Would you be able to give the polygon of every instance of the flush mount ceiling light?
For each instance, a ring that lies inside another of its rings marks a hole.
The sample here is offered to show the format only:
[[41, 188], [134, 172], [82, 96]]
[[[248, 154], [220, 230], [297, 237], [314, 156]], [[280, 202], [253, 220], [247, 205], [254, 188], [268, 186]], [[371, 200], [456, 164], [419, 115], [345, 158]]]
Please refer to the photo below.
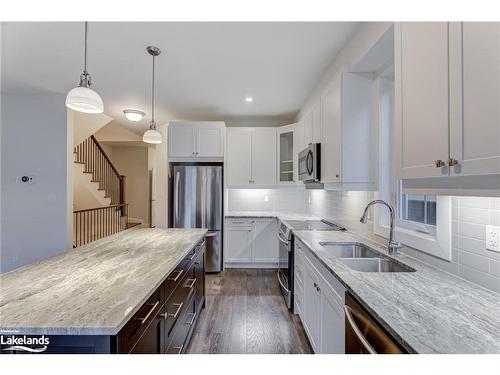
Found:
[[253, 102], [253, 97], [249, 96], [245, 98], [245, 102], [249, 103]]
[[141, 121], [145, 114], [144, 112], [138, 110], [128, 109], [124, 109], [123, 112], [128, 120], [133, 122], [137, 122]]
[[104, 108], [102, 100], [98, 93], [91, 89], [91, 77], [87, 70], [87, 22], [84, 22], [85, 27], [84, 60], [84, 65], [82, 74], [80, 76], [80, 83], [77, 87], [69, 91], [66, 98], [66, 107], [79, 112], [90, 113], [102, 113]]
[[152, 92], [152, 119], [150, 123], [150, 128], [143, 135], [143, 142], [147, 143], [158, 144], [162, 143], [162, 135], [157, 129], [156, 123], [154, 119], [154, 108], [155, 90], [154, 92], [155, 86], [155, 59], [161, 52], [159, 48], [152, 46], [148, 46], [146, 50], [153, 57]]

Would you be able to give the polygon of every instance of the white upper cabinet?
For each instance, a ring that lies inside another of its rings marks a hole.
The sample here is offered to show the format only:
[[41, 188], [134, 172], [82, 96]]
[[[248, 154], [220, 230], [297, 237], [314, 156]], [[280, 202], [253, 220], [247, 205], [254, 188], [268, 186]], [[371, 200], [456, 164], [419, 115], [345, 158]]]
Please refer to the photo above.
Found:
[[232, 186], [246, 186], [251, 184], [252, 178], [252, 137], [251, 130], [246, 128], [227, 128], [227, 143], [225, 170], [227, 177], [227, 185]]
[[451, 25], [450, 30], [450, 74], [452, 93], [450, 106], [452, 119], [450, 123], [450, 175], [459, 175], [500, 174], [500, 22], [465, 22]]
[[304, 117], [302, 121], [303, 125], [304, 139], [303, 148], [307, 147], [307, 146], [313, 142], [313, 112], [311, 109]]
[[250, 187], [269, 186], [276, 185], [276, 165], [277, 161], [276, 150], [276, 128], [227, 128], [227, 134], [226, 171], [227, 177], [226, 181], [228, 186], [241, 186]]
[[435, 177], [447, 174], [449, 107], [449, 90], [448, 67], [449, 63], [448, 48], [449, 33], [448, 28], [448, 23], [440, 22], [413, 22], [396, 24], [395, 45], [395, 63], [396, 133], [397, 151], [401, 154], [398, 158], [399, 178]]
[[373, 80], [353, 73], [344, 73], [330, 85], [322, 97], [322, 123], [321, 162], [321, 181], [325, 183], [337, 183], [341, 182], [353, 188], [357, 186], [366, 190], [370, 190], [374, 181], [373, 162], [375, 149], [372, 119], [372, 92]]
[[294, 184], [297, 180], [297, 160], [298, 152], [295, 139], [296, 131], [296, 123], [278, 128], [277, 131], [277, 180], [278, 184]]
[[169, 124], [168, 131], [168, 155], [170, 159], [177, 160], [184, 160], [198, 158], [221, 160], [224, 156], [224, 132], [225, 126], [223, 122], [182, 122], [174, 121]]
[[168, 151], [169, 157], [195, 157], [195, 130], [194, 126], [188, 125], [182, 126], [169, 126], [168, 133]]
[[224, 153], [224, 133], [222, 128], [215, 126], [201, 126], [197, 128], [197, 144], [196, 157], [223, 157]]
[[403, 179], [448, 176], [468, 176], [500, 173], [500, 23], [397, 23], [395, 31], [395, 87], [396, 157], [398, 177]]
[[261, 186], [276, 185], [276, 162], [277, 158], [276, 151], [276, 128], [255, 128], [252, 133], [252, 186]]
[[311, 142], [314, 143], [321, 143], [322, 141], [322, 121], [321, 104], [321, 100], [317, 100], [317, 101], [313, 106], [312, 110], [310, 111], [312, 112], [311, 125], [312, 130], [311, 135]]

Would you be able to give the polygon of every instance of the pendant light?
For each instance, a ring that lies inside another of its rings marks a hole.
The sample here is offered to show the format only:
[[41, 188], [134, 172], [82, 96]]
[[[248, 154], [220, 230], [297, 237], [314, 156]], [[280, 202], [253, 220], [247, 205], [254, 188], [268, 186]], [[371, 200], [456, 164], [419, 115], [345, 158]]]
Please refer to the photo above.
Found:
[[78, 87], [74, 88], [67, 94], [66, 101], [66, 107], [79, 112], [92, 113], [102, 113], [104, 108], [102, 100], [98, 93], [91, 89], [91, 77], [87, 70], [87, 22], [85, 22], [85, 33], [84, 56], [84, 65], [83, 72], [80, 76], [80, 82]]
[[152, 117], [152, 121], [151, 119], [149, 130], [146, 131], [143, 136], [143, 142], [147, 143], [156, 144], [162, 144], [162, 135], [157, 129], [156, 123], [154, 119], [154, 110], [155, 88], [155, 57], [159, 55], [161, 52], [159, 48], [152, 46], [147, 47], [147, 51], [153, 58], [153, 63], [152, 86], [152, 111], [151, 109]]

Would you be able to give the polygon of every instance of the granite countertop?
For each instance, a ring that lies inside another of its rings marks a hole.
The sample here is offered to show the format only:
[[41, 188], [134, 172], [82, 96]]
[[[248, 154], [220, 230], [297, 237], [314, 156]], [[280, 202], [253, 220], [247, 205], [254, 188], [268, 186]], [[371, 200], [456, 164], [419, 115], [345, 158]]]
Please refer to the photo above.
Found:
[[294, 233], [326, 267], [399, 342], [411, 352], [424, 353], [500, 353], [500, 294], [491, 291], [427, 265], [405, 255], [397, 255], [393, 258], [414, 268], [417, 272], [399, 273], [366, 273], [354, 271], [341, 263], [329, 253], [328, 248], [320, 245], [320, 241], [345, 242], [362, 242], [387, 255], [385, 240], [370, 238], [349, 232], [327, 231], [295, 231]]
[[321, 218], [317, 216], [309, 214], [286, 213], [275, 211], [230, 211], [225, 214], [225, 218], [276, 218], [281, 221], [286, 223], [287, 220], [321, 220]]
[[175, 229], [133, 228], [74, 249], [62, 254], [0, 275], [0, 332], [14, 334], [78, 335], [115, 335], [160, 285], [168, 275], [202, 238], [206, 233], [206, 229]]

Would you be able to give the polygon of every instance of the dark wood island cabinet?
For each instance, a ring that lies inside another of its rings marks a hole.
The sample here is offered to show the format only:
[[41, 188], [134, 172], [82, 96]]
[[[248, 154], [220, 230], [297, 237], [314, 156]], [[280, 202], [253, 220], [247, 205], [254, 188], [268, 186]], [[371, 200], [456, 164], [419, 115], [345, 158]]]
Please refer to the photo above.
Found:
[[[94, 335], [90, 334], [64, 335], [43, 335], [51, 341], [43, 353], [106, 354], [180, 354], [185, 352], [201, 311], [205, 305], [205, 240], [203, 237], [166, 277], [159, 287], [155, 290], [136, 312], [125, 323], [116, 335]], [[14, 350], [3, 350], [2, 354], [21, 354], [22, 352]], [[12, 337], [21, 337], [21, 335], [13, 333]], [[25, 335], [33, 337], [40, 337], [40, 335]]]

